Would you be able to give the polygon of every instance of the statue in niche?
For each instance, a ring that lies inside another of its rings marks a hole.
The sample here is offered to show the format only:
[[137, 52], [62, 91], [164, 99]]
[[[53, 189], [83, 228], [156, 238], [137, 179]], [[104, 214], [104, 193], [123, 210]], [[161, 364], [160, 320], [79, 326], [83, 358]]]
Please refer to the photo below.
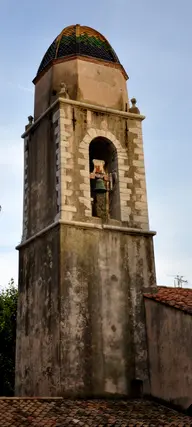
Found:
[[104, 168], [105, 162], [104, 160], [93, 159], [94, 170], [90, 175], [92, 194], [92, 204], [93, 216], [95, 216], [104, 219], [102, 220], [107, 220], [109, 217], [109, 191], [112, 190], [112, 178], [111, 174], [106, 173]]

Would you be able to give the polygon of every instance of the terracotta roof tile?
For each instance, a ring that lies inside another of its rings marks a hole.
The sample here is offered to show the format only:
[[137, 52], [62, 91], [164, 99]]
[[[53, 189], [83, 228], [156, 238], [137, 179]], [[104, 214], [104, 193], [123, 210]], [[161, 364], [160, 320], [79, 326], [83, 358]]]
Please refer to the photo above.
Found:
[[144, 294], [144, 297], [154, 300], [158, 302], [166, 304], [173, 307], [184, 311], [190, 314], [192, 314], [192, 289], [184, 288], [178, 288], [162, 286], [157, 286], [157, 290], [156, 294], [155, 292], [151, 294]]
[[77, 426], [98, 426], [158, 426], [192, 426], [192, 418], [176, 411], [163, 406], [155, 402], [143, 400], [70, 400], [59, 398], [48, 399], [44, 398], [0, 398], [0, 427], [22, 427], [27, 426], [34, 427], [54, 427]]

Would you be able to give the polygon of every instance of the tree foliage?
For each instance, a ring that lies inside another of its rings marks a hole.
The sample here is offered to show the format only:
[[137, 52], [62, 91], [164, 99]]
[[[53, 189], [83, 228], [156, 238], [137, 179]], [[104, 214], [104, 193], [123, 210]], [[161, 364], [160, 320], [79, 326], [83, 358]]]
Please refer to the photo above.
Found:
[[3, 290], [0, 290], [0, 396], [12, 396], [14, 393], [15, 361], [16, 332], [16, 324], [17, 306], [18, 292], [15, 286], [12, 278], [7, 288]]

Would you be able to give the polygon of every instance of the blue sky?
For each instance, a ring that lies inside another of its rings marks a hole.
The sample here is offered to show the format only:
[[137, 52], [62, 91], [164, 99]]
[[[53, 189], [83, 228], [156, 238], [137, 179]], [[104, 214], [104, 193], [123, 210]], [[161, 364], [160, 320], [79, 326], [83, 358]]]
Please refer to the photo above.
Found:
[[0, 79], [1, 83], [0, 110], [0, 202], [2, 209], [0, 216], [0, 285], [5, 286], [12, 276], [17, 283], [18, 254], [14, 247], [20, 242], [22, 231], [23, 151], [23, 142], [20, 137], [24, 130], [28, 115], [33, 114], [33, 79], [43, 55], [53, 40], [65, 26], [75, 24], [88, 25], [103, 33], [112, 45], [129, 75], [128, 87], [129, 97], [136, 96], [141, 113], [147, 116], [143, 126], [145, 159], [150, 220], [151, 229], [156, 230], [155, 245], [156, 268], [158, 284], [172, 284], [174, 279], [168, 275], [177, 274], [184, 274], [192, 287], [192, 200], [191, 195], [192, 173], [192, 140], [191, 136], [192, 86], [191, 82], [192, 70], [192, 57], [191, 53], [192, 31], [191, 19], [192, 13], [192, 0], [163, 0], [159, 2], [152, 0], [102, 0], [92, 1], [84, 0], [71, 2], [43, 0], [28, 2], [24, 0], [0, 0], [0, 52], [1, 56]]

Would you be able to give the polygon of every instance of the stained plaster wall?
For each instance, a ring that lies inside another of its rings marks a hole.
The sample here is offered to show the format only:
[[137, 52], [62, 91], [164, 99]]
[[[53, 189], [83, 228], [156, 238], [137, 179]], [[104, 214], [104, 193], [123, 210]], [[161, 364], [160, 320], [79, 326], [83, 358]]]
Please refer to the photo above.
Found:
[[78, 85], [79, 89], [78, 98], [79, 101], [88, 102], [92, 104], [99, 105], [120, 110], [125, 110], [126, 102], [128, 105], [128, 95], [127, 91], [126, 80], [122, 72], [119, 68], [114, 68], [108, 64], [104, 65], [101, 63], [96, 63], [82, 60], [78, 60]]
[[34, 110], [34, 118], [35, 120], [40, 117], [43, 112], [48, 108], [51, 102], [51, 97], [53, 88], [52, 86], [53, 74], [53, 70], [51, 67], [38, 81], [35, 86]]
[[162, 399], [180, 406], [186, 410], [192, 403], [192, 359], [191, 355], [192, 343], [191, 333], [192, 325], [192, 316], [178, 309], [173, 308], [145, 298], [146, 321], [149, 357], [149, 364], [151, 391], [152, 396]]
[[59, 93], [61, 83], [64, 82], [67, 88], [68, 94], [70, 99], [86, 102], [117, 109], [125, 111], [126, 103], [128, 108], [129, 106], [128, 96], [125, 76], [124, 76], [120, 65], [107, 63], [93, 59], [92, 61], [86, 59], [86, 61], [78, 58], [67, 60], [63, 60], [56, 62], [35, 81], [35, 101], [34, 116], [36, 120], [50, 105], [54, 101], [53, 91]]
[[19, 295], [16, 362], [16, 396], [49, 396], [66, 395], [101, 396], [109, 394], [119, 394], [131, 395], [131, 383], [133, 379], [138, 378], [144, 382], [144, 393], [149, 391], [147, 355], [143, 295], [143, 291], [155, 285], [155, 274], [152, 236], [133, 235], [115, 231], [92, 229], [63, 225], [57, 226], [20, 249], [19, 284]]

